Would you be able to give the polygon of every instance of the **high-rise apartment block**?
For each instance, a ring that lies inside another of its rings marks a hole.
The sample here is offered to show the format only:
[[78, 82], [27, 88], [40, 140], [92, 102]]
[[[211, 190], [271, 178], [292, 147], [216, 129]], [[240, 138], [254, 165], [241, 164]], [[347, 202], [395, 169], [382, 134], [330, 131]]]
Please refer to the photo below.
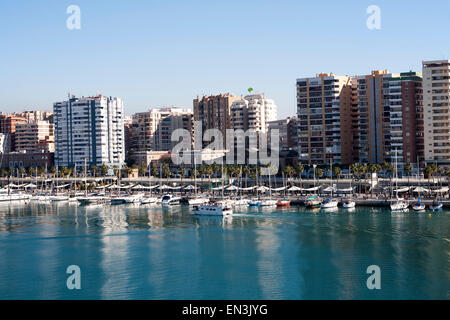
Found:
[[248, 95], [233, 102], [230, 109], [230, 124], [228, 128], [234, 129], [253, 130], [266, 133], [268, 132], [269, 122], [277, 120], [277, 107], [275, 103], [272, 99], [267, 99], [264, 94], [254, 94], [252, 95]]
[[298, 140], [299, 162], [306, 164], [326, 164], [331, 162], [346, 164], [352, 162], [352, 156], [351, 149], [353, 136], [349, 134], [344, 135], [342, 131], [345, 126], [351, 128], [353, 111], [352, 106], [352, 87], [351, 78], [347, 76], [338, 76], [323, 73], [311, 78], [303, 78], [297, 79], [297, 106], [298, 128]]
[[435, 163], [446, 167], [450, 167], [450, 110], [449, 106], [450, 100], [450, 60], [437, 60], [435, 61], [423, 61], [423, 108], [424, 130], [424, 157], [426, 162], [431, 163]]
[[389, 79], [393, 76], [386, 70], [382, 71], [374, 71], [369, 75], [358, 76], [353, 79], [357, 84], [357, 108], [358, 130], [358, 152], [359, 161], [363, 163], [383, 163], [389, 154], [389, 131], [390, 127], [389, 116], [389, 110], [390, 106], [389, 99]]
[[369, 75], [351, 77], [345, 76], [335, 76], [331, 74], [320, 74], [313, 78], [307, 78], [297, 79], [298, 150], [300, 162], [308, 164], [321, 164], [338, 163], [346, 165], [359, 162], [364, 163], [373, 163], [392, 162], [397, 154], [398, 165], [401, 170], [405, 163], [423, 162], [424, 154], [424, 115], [422, 103], [422, 78], [420, 74], [412, 71], [398, 74], [392, 74], [385, 70], [383, 71], [374, 71]]
[[[236, 100], [240, 100], [242, 99], [231, 94], [227, 93], [227, 94], [212, 95], [194, 99], [193, 101], [194, 121], [200, 121], [202, 124], [202, 133], [209, 129], [217, 129], [221, 131], [223, 135], [223, 144], [226, 145], [226, 130], [231, 128], [231, 106]], [[206, 145], [210, 143], [203, 143]]]
[[397, 154], [397, 163], [399, 168], [402, 169], [406, 163], [423, 163], [423, 150], [424, 146], [423, 133], [423, 117], [422, 94], [422, 78], [419, 73], [411, 71], [394, 75], [388, 80], [389, 84], [389, 114], [385, 117], [389, 123], [389, 127], [386, 131], [385, 138], [385, 144], [387, 153], [385, 159], [387, 162], [394, 162]]
[[93, 97], [87, 97], [77, 98], [73, 96], [66, 101], [54, 103], [55, 141], [55, 165], [60, 166], [84, 166], [85, 161], [90, 165], [121, 165], [125, 159], [124, 140], [123, 101], [119, 98], [107, 97], [100, 95]]

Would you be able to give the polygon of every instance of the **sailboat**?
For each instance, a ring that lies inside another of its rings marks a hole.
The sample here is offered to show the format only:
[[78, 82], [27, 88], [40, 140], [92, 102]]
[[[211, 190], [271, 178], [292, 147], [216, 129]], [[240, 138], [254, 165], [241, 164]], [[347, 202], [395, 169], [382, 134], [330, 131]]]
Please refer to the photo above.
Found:
[[408, 207], [408, 203], [398, 197], [398, 175], [397, 156], [397, 149], [395, 149], [395, 169], [396, 189], [396, 201], [391, 202], [390, 207], [391, 211], [399, 211], [406, 210]]
[[[421, 202], [421, 191], [420, 178], [419, 171], [417, 175], [419, 182], [419, 190], [418, 201], [412, 205], [412, 209], [415, 211], [425, 211], [425, 204]], [[420, 172], [420, 168], [418, 164], [418, 169]]]
[[324, 199], [321, 205], [321, 208], [324, 209], [337, 208], [338, 206], [338, 201], [335, 199], [333, 199], [333, 192], [334, 188], [333, 188], [332, 169], [332, 161], [330, 158], [330, 167], [331, 185], [331, 196], [328, 198]]
[[197, 177], [196, 179], [197, 173], [196, 161], [195, 150], [194, 152], [194, 191], [195, 197], [188, 200], [188, 204], [191, 205], [197, 205], [204, 204], [209, 202], [209, 198], [203, 197], [199, 197], [197, 193]]

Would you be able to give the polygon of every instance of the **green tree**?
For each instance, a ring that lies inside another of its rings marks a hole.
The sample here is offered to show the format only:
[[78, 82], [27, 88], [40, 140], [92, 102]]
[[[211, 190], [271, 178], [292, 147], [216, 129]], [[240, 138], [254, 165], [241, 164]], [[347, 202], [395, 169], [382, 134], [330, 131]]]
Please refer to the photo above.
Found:
[[407, 162], [404, 166], [404, 171], [407, 176], [408, 184], [409, 187], [410, 185], [410, 176], [413, 169], [412, 165], [410, 164], [412, 163]]

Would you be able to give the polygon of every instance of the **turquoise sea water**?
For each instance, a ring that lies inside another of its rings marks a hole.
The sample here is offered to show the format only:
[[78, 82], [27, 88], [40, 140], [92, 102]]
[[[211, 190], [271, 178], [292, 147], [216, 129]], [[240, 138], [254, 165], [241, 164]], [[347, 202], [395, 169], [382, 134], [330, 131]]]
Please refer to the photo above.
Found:
[[[432, 213], [392, 213], [383, 209], [358, 208], [352, 212], [339, 211], [333, 212], [309, 211], [302, 207], [263, 210], [245, 207], [229, 218], [193, 216], [189, 207], [180, 206], [166, 209], [156, 207], [112, 206], [83, 207], [63, 203], [48, 205], [32, 203], [28, 205], [0, 205], [0, 299], [448, 299], [450, 284], [449, 212]], [[81, 290], [69, 290], [66, 285], [68, 265], [78, 265], [81, 270]], [[369, 290], [365, 283], [370, 275], [365, 272], [369, 265], [378, 265], [381, 270], [381, 290]]]

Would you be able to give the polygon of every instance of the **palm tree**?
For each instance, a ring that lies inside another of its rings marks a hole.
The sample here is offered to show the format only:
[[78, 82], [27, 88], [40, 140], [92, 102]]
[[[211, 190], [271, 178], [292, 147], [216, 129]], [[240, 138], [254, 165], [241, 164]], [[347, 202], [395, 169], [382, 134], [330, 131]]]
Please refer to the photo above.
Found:
[[292, 175], [294, 175], [296, 171], [295, 170], [292, 166], [289, 165], [285, 167], [283, 171], [286, 177], [287, 176], [291, 181]]
[[302, 175], [305, 169], [303, 165], [301, 164], [297, 164], [295, 167], [296, 174], [298, 175], [300, 182], [300, 187], [302, 187]]
[[108, 172], [108, 166], [106, 164], [102, 164], [101, 169], [102, 176], [106, 176]]
[[251, 172], [250, 168], [248, 168], [250, 167], [246, 165], [242, 168], [242, 172], [245, 176], [246, 186], [247, 189], [248, 185], [248, 177]]
[[333, 168], [333, 172], [335, 176], [337, 181], [336, 185], [338, 188], [339, 183], [339, 179], [341, 174], [342, 174], [342, 170], [339, 166], [336, 166]]
[[179, 167], [178, 169], [178, 173], [180, 176], [182, 182], [183, 177], [184, 178], [186, 174], [186, 169], [183, 167]]
[[152, 168], [152, 176], [157, 177], [158, 177], [159, 174], [157, 165], [155, 164], [157, 163], [153, 163]]
[[315, 176], [320, 179], [322, 176], [323, 178], [323, 170], [321, 168], [317, 167], [316, 166], [315, 172]]
[[169, 163], [164, 163], [162, 167], [163, 172], [163, 176], [167, 179], [167, 183], [168, 183], [168, 179], [171, 177], [172, 173], [168, 164]]
[[145, 177], [146, 173], [147, 165], [144, 163], [143, 162], [139, 168], [139, 174], [141, 177]]
[[404, 166], [404, 171], [407, 175], [408, 183], [408, 187], [410, 184], [410, 176], [413, 169], [412, 165], [410, 164], [412, 163], [407, 162]]

